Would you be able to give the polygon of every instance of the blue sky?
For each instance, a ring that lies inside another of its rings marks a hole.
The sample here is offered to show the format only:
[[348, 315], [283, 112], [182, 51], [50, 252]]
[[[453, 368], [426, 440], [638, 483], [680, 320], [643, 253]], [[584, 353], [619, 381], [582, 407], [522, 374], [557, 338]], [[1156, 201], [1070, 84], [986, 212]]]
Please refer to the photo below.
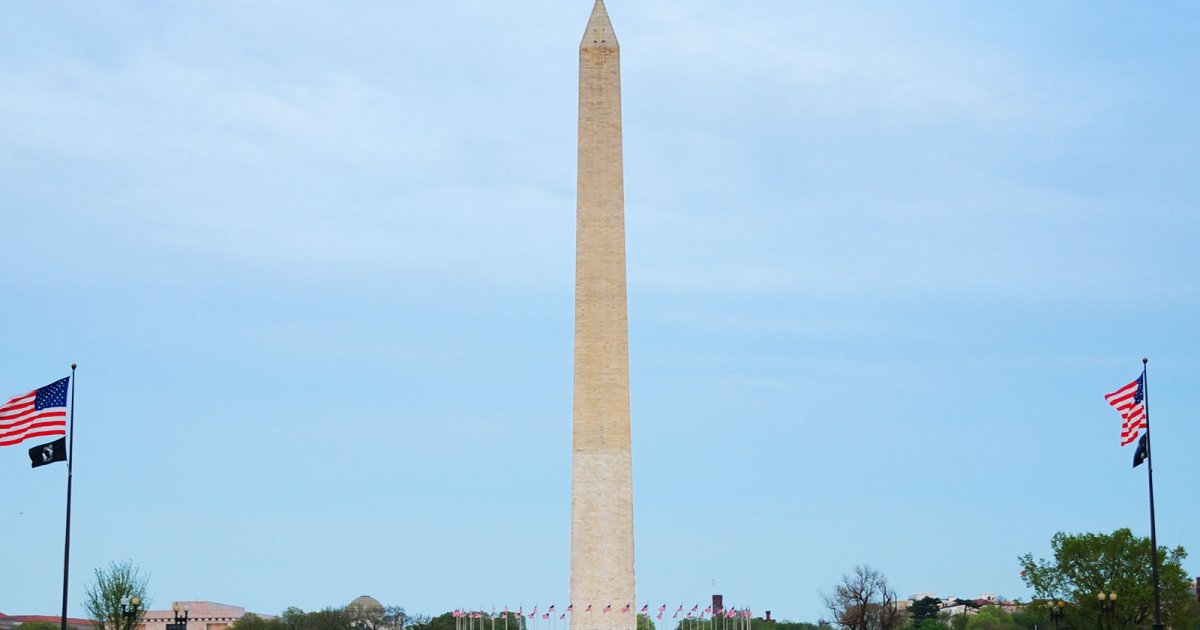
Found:
[[[58, 379], [79, 362], [71, 613], [77, 614], [92, 568], [130, 558], [148, 574], [155, 605], [189, 597], [232, 603], [262, 612], [341, 605], [363, 592], [415, 612], [567, 602], [577, 51], [590, 1], [515, 3], [15, 3], [0, 5], [0, 209], [3, 219], [0, 389], [11, 396]], [[1189, 3], [833, 3], [613, 0], [607, 4], [622, 46], [638, 593], [650, 605], [702, 602], [716, 588], [730, 604], [803, 621], [821, 616], [819, 593], [860, 562], [884, 571], [900, 593], [1024, 596], [1015, 556], [1045, 555], [1054, 532], [1148, 530], [1144, 469], [1129, 470], [1133, 447], [1118, 447], [1119, 418], [1101, 396], [1132, 379], [1149, 355], [1160, 541], [1200, 553], [1200, 501], [1195, 486], [1200, 242], [1197, 8]], [[7, 577], [0, 582], [0, 612], [53, 615], [60, 604], [64, 466], [29, 471], [24, 447], [0, 449]]]

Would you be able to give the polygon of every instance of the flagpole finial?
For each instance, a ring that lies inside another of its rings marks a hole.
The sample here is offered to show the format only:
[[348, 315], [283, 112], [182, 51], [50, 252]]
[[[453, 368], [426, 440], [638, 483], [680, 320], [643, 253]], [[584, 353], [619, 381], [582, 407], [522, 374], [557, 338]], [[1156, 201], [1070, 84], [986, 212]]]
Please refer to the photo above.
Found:
[[77, 364], [73, 363], [71, 365], [71, 369], [74, 370], [77, 368]]
[[1143, 357], [1143, 359], [1142, 360], [1144, 365], [1148, 364], [1148, 357]]

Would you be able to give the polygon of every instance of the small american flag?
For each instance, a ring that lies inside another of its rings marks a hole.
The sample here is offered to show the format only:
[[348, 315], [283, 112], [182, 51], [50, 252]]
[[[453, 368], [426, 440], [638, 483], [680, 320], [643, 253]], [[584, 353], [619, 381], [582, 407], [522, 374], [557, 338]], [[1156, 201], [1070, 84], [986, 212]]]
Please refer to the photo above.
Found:
[[569, 604], [566, 610], [568, 612], [573, 612], [573, 604]]
[[1144, 400], [1145, 384], [1145, 372], [1134, 381], [1105, 396], [1106, 401], [1119, 412], [1123, 420], [1121, 430], [1121, 446], [1132, 443], [1138, 439], [1140, 430], [1146, 428], [1146, 416]]
[[627, 613], [630, 611], [631, 605], [627, 603], [628, 604], [625, 604], [621, 610], [622, 613]]
[[640, 609], [640, 613], [646, 613], [648, 610], [648, 604], [646, 604]]
[[69, 376], [48, 385], [11, 399], [0, 408], [0, 446], [14, 445], [30, 438], [66, 434], [66, 412]]
[[611, 608], [611, 604], [607, 604], [602, 611], [602, 613], [606, 613], [610, 612]]
[[592, 605], [590, 604], [589, 603], [584, 611], [590, 613], [592, 609]]

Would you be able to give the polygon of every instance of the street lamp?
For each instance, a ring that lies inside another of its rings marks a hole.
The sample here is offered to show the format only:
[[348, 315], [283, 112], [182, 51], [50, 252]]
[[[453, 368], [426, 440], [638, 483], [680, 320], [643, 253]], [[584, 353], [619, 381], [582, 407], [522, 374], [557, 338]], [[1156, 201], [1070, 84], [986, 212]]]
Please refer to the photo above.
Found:
[[1059, 630], [1060, 626], [1060, 622], [1064, 619], [1065, 615], [1064, 609], [1067, 602], [1060, 600], [1054, 600], [1050, 602], [1050, 617], [1054, 624], [1055, 630]]
[[[128, 621], [132, 619], [135, 624], [139, 614], [139, 609], [141, 602], [140, 598], [135, 595], [128, 599], [120, 602], [120, 612], [114, 611], [110, 613], [110, 617], [113, 627], [119, 628], [124, 625], [127, 628], [132, 628], [133, 624]], [[122, 619], [126, 622], [121, 624]]]
[[[174, 623], [170, 624], [166, 624], [166, 630], [186, 630], [187, 628], [189, 608], [187, 605], [182, 606], [176, 601], [173, 606], [174, 619]], [[180, 614], [182, 609], [182, 617]]]
[[1101, 617], [1101, 627], [1104, 627], [1104, 619], [1107, 618], [1109, 628], [1114, 627], [1115, 615], [1115, 603], [1117, 599], [1117, 594], [1113, 592], [1107, 594], [1101, 592], [1096, 595], [1100, 605]]

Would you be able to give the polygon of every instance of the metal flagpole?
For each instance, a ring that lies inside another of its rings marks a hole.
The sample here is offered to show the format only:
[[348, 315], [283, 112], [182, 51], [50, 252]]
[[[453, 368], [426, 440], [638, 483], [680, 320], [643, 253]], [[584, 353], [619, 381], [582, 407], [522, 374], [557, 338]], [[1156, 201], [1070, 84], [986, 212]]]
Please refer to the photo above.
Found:
[[69, 429], [67, 463], [68, 467], [67, 486], [64, 557], [61, 626], [61, 630], [67, 630], [68, 587], [70, 538], [73, 461], [73, 417], [75, 398], [75, 375], [77, 364], [71, 363], [71, 404], [69, 414]]
[[1142, 381], [1146, 420], [1146, 457], [1148, 480], [1150, 516], [1150, 531], [1152, 559], [1152, 572], [1154, 603], [1154, 630], [1162, 630], [1159, 569], [1159, 564], [1156, 534], [1155, 508], [1154, 499], [1152, 454], [1150, 432], [1150, 418], [1148, 394], [1148, 378], [1147, 374], [1148, 358], [1144, 357]]

